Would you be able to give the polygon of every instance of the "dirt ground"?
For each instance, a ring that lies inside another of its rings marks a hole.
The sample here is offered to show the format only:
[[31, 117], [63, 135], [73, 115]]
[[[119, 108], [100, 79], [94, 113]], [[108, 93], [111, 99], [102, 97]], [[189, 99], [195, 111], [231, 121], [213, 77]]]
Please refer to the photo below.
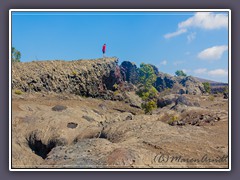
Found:
[[83, 168], [87, 167], [94, 168], [117, 168], [121, 167], [126, 168], [228, 168], [228, 101], [221, 96], [216, 97], [187, 95], [187, 97], [199, 103], [201, 107], [185, 107], [184, 112], [210, 112], [218, 116], [220, 119], [209, 122], [205, 122], [199, 125], [193, 125], [189, 124], [178, 126], [172, 126], [162, 120], [166, 113], [174, 113], [181, 116], [181, 112], [176, 112], [167, 108], [159, 109], [151, 115], [145, 115], [141, 109], [135, 108], [124, 102], [81, 97], [73, 95], [48, 93], [38, 93], [17, 95], [13, 93], [12, 102], [12, 168]]

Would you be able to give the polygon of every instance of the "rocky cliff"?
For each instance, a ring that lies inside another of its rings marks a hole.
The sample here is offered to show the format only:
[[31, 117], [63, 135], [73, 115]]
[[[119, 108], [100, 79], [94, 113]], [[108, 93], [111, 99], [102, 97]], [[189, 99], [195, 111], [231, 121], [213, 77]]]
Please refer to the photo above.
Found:
[[[54, 61], [40, 61], [24, 63], [14, 63], [12, 66], [12, 89], [17, 89], [26, 92], [53, 92], [60, 93], [62, 92], [89, 97], [97, 97], [105, 99], [115, 99], [122, 100], [125, 98], [117, 95], [119, 94], [113, 92], [119, 90], [120, 86], [117, 89], [115, 85], [121, 84], [121, 87], [124, 92], [128, 91], [132, 91], [137, 88], [133, 85], [137, 85], [139, 81], [138, 68], [133, 62], [124, 61], [119, 67], [117, 58], [101, 58], [99, 59], [87, 60], [65, 61], [56, 60]], [[157, 76], [157, 79], [154, 85], [157, 90], [161, 92], [167, 89], [172, 89], [173, 93], [182, 94], [189, 94], [198, 95], [204, 93], [204, 88], [201, 82], [192, 77], [177, 77], [159, 72], [157, 68], [152, 65], [154, 71]]]
[[52, 91], [57, 93], [61, 92], [65, 92], [83, 96], [102, 97], [106, 99], [110, 99], [112, 89], [117, 80], [115, 75], [115, 71], [117, 66], [117, 58], [106, 58], [85, 61], [87, 60], [65, 61], [43, 61], [24, 63], [14, 63], [12, 67], [12, 88], [20, 90], [26, 92]]

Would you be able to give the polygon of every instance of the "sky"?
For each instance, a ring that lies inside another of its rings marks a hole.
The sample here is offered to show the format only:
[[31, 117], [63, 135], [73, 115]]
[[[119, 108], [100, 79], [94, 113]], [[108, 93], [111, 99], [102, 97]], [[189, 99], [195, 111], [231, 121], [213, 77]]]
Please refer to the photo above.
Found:
[[175, 74], [176, 70], [183, 70], [186, 74], [206, 79], [222, 82], [228, 82], [228, 12], [118, 12], [113, 12], [12, 12], [12, 46], [21, 52], [22, 56], [20, 61], [24, 62], [46, 60], [66, 60], [93, 59], [102, 57], [102, 47], [105, 42], [107, 46], [106, 51], [106, 57], [119, 57], [119, 63], [125, 61], [132, 61], [138, 66], [142, 63], [149, 63], [158, 67], [159, 71], [173, 75]]

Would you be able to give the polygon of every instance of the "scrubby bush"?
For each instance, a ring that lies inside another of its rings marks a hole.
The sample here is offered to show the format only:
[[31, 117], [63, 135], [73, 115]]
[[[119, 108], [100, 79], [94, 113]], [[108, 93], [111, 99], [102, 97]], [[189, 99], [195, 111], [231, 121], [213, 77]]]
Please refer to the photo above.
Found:
[[222, 93], [229, 93], [229, 87], [227, 86], [224, 87], [224, 92]]
[[12, 46], [11, 56], [12, 62], [20, 62], [21, 56], [21, 52], [17, 50], [13, 47]]
[[210, 95], [212, 96], [208, 96], [210, 97], [208, 98], [210, 101], [214, 101], [215, 97], [214, 99], [214, 96]]
[[181, 70], [177, 70], [175, 73], [176, 76], [186, 76], [188, 75]]
[[115, 83], [113, 86], [114, 89], [117, 90], [119, 86], [119, 85]]
[[152, 111], [153, 110], [157, 108], [157, 105], [155, 101], [153, 100], [149, 100], [151, 101], [145, 102], [142, 104], [142, 108], [144, 109], [145, 113], [151, 113]]
[[118, 95], [119, 94], [120, 94], [119, 90], [117, 90], [113, 92], [114, 96]]
[[148, 89], [146, 88], [140, 88], [138, 92], [137, 90], [137, 93], [144, 101], [150, 99], [154, 99], [157, 95], [158, 92], [153, 86]]
[[73, 76], [76, 76], [77, 74], [77, 72], [73, 70], [72, 73]]
[[204, 82], [202, 83], [206, 92], [209, 93], [211, 92], [211, 87], [209, 82]]
[[170, 125], [171, 125], [175, 122], [179, 120], [179, 117], [176, 115], [172, 115], [168, 121], [166, 122]]
[[20, 90], [15, 90], [14, 93], [18, 95], [20, 95], [24, 93]]

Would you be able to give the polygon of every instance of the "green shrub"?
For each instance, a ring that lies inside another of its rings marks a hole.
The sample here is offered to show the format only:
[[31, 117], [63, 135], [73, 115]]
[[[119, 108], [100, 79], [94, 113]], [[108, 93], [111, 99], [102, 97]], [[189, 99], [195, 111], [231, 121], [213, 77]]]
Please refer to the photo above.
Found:
[[181, 70], [177, 70], [175, 73], [176, 76], [186, 76], [188, 75]]
[[210, 97], [208, 98], [210, 101], [214, 101], [215, 97], [214, 99], [214, 96], [210, 95], [212, 96], [208, 96]]
[[202, 83], [206, 92], [209, 93], [211, 92], [211, 87], [209, 82], [204, 82]]
[[148, 64], [142, 63], [140, 64], [139, 73], [139, 78], [141, 83], [147, 88], [151, 87], [154, 82], [155, 82], [157, 77], [152, 66]]
[[113, 86], [114, 89], [118, 89], [118, 84], [115, 83]]
[[76, 71], [72, 71], [72, 75], [75, 76], [77, 75], [77, 72]]
[[143, 101], [142, 105], [142, 109], [146, 112], [144, 113], [151, 113], [152, 111], [153, 110], [157, 108], [157, 97], [158, 91], [153, 87], [153, 83], [155, 82], [157, 77], [152, 66], [148, 64], [141, 63], [139, 70], [139, 79], [142, 86], [138, 91], [137, 94], [141, 97]]
[[151, 100], [151, 101], [143, 103], [142, 106], [143, 110], [144, 108], [145, 113], [151, 113], [152, 111], [153, 110], [157, 108], [157, 105], [155, 101]]
[[145, 100], [154, 99], [157, 95], [158, 92], [152, 85], [149, 89], [145, 88], [143, 88], [138, 91], [137, 92], [138, 95], [145, 101]]
[[20, 90], [15, 90], [14, 93], [18, 95], [20, 95], [24, 93]]
[[12, 47], [11, 56], [12, 62], [20, 62], [21, 56], [21, 52], [16, 49], [17, 48]]
[[224, 89], [224, 93], [229, 93], [228, 86], [225, 86]]
[[114, 96], [118, 95], [120, 92], [118, 90], [113, 92]]
[[172, 115], [168, 121], [166, 122], [170, 125], [172, 125], [174, 122], [179, 120], [179, 117], [176, 115]]

